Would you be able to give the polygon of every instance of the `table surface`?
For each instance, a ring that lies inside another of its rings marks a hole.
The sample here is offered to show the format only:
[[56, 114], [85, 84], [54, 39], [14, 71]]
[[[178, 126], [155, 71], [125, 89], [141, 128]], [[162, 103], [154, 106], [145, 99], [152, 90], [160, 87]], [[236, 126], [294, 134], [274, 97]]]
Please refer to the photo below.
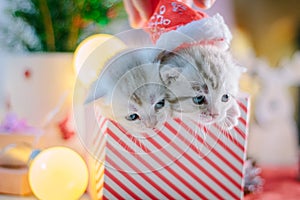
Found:
[[[244, 200], [300, 200], [300, 179], [298, 179], [299, 175], [300, 175], [299, 171], [298, 166], [286, 166], [284, 167], [261, 167], [262, 171], [261, 175], [265, 182], [262, 191], [256, 193], [250, 194], [245, 196]], [[22, 197], [7, 195], [0, 195], [0, 200], [37, 200], [36, 198], [31, 196], [27, 197]], [[89, 196], [85, 193], [79, 200], [90, 200]]]
[[244, 200], [299, 200], [300, 198], [300, 178], [299, 180], [300, 175], [298, 166], [282, 166], [280, 167], [261, 167], [262, 171], [261, 175], [265, 182], [262, 191], [252, 194], [246, 195]]
[[[24, 196], [20, 197], [22, 196], [6, 195], [0, 195], [0, 200], [36, 200], [38, 199], [32, 196]], [[86, 194], [85, 194], [78, 200], [90, 200], [89, 196]]]

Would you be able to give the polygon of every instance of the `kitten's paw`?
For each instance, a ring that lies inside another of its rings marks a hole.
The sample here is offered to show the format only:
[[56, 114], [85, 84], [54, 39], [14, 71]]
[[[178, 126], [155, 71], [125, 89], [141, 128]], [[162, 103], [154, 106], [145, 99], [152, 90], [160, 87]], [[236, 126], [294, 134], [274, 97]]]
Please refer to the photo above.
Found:
[[245, 167], [244, 186], [244, 190], [245, 194], [261, 191], [263, 187], [265, 181], [264, 180], [260, 175], [261, 171], [261, 169], [256, 166], [255, 167], [255, 162], [251, 159], [247, 159], [245, 163]]
[[226, 111], [226, 116], [223, 123], [225, 128], [230, 129], [231, 129], [238, 125], [239, 119], [241, 115], [241, 113], [237, 103], [235, 101], [232, 106]]
[[230, 130], [231, 129], [238, 125], [238, 117], [227, 117], [225, 118], [225, 122], [224, 124], [226, 128]]

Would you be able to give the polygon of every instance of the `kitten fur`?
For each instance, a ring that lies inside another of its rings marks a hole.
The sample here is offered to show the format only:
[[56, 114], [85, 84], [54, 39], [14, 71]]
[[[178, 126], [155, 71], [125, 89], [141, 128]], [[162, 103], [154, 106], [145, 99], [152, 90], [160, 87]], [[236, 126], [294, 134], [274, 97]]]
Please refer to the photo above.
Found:
[[156, 58], [161, 51], [158, 48], [148, 48], [132, 49], [122, 52], [115, 56], [108, 62], [98, 78], [93, 85], [85, 102], [88, 103], [94, 101], [100, 108], [104, 117], [114, 120], [130, 132], [144, 132], [148, 129], [160, 128], [169, 115], [170, 109], [167, 101], [163, 101], [166, 97], [166, 90], [159, 76], [159, 63]]
[[160, 55], [161, 62], [160, 75], [162, 80], [173, 94], [168, 94], [168, 99], [171, 104], [171, 108], [174, 112], [174, 117], [178, 117], [185, 116], [193, 120], [206, 125], [218, 122], [223, 128], [230, 129], [237, 125], [238, 119], [240, 115], [240, 111], [236, 99], [239, 89], [239, 79], [243, 69], [235, 64], [229, 52], [210, 45], [196, 45], [177, 49], [173, 52], [162, 52]]

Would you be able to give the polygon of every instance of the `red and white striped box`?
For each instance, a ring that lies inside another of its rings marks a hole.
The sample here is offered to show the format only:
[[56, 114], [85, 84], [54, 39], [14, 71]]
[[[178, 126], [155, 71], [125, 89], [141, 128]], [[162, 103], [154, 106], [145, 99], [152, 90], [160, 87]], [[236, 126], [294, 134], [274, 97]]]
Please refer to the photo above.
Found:
[[152, 134], [144, 135], [135, 135], [129, 134], [122, 130], [117, 123], [106, 119], [97, 114], [97, 123], [100, 129], [92, 134], [91, 152], [96, 159], [93, 167], [94, 197], [97, 199], [241, 199], [243, 195], [243, 167], [246, 155], [246, 144], [249, 114], [249, 97], [241, 97], [238, 101], [242, 115], [239, 120], [239, 124], [229, 132], [221, 129], [216, 125], [205, 127], [187, 120], [171, 119], [166, 122], [163, 129]]

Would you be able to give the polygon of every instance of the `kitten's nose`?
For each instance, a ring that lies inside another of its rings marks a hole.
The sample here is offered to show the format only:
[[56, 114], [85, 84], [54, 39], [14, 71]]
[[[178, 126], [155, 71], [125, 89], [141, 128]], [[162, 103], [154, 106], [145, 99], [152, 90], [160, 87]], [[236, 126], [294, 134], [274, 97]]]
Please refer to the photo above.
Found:
[[209, 115], [213, 118], [215, 118], [219, 116], [219, 114], [217, 113], [210, 113]]
[[151, 128], [151, 129], [156, 127], [157, 121], [155, 120], [146, 120], [144, 123], [145, 127], [150, 128]]

